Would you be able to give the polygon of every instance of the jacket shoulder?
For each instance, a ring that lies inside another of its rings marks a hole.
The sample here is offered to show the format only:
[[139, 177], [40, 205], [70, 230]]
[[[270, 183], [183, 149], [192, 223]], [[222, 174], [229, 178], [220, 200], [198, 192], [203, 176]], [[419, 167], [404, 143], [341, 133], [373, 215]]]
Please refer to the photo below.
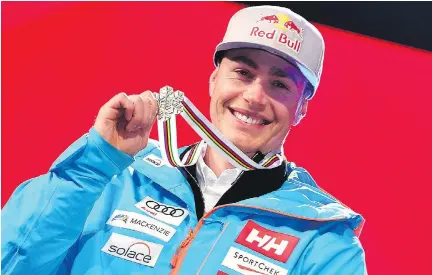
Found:
[[[159, 157], [161, 157], [161, 152], [160, 148], [159, 141], [154, 139], [149, 139], [147, 146], [136, 154], [135, 157], [136, 158], [141, 158], [146, 156], [150, 154], [154, 154], [158, 156]], [[191, 146], [185, 146], [181, 148], [179, 148], [179, 154], [181, 155], [186, 149], [190, 147]]]
[[305, 168], [297, 166], [294, 162], [290, 162], [288, 163], [287, 164], [287, 172], [288, 176], [287, 180], [295, 180], [300, 182], [314, 187], [319, 188], [319, 187], [316, 182], [311, 175]]
[[358, 238], [346, 224], [342, 223], [336, 223], [334, 224], [330, 224], [328, 230], [321, 234], [310, 243], [304, 252], [302, 257], [299, 261], [298, 266], [301, 270], [300, 274], [309, 274], [313, 275], [324, 274], [345, 275], [343, 274], [362, 275], [366, 275], [367, 273], [364, 250]]
[[288, 177], [286, 183], [294, 183], [295, 185], [304, 187], [300, 192], [306, 193], [309, 197], [313, 193], [314, 200], [322, 204], [321, 208], [334, 211], [336, 216], [341, 216], [348, 217], [350, 227], [356, 236], [359, 237], [364, 226], [365, 220], [361, 215], [355, 212], [348, 206], [331, 194], [318, 185], [309, 172], [304, 168], [296, 166], [296, 164], [292, 162], [287, 164]]

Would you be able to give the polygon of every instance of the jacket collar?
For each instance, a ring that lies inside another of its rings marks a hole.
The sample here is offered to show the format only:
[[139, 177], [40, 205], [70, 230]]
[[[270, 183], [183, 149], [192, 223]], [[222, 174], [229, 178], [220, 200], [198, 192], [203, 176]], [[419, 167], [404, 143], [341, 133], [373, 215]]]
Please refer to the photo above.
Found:
[[[321, 220], [350, 220], [354, 229], [362, 222], [362, 217], [330, 195], [318, 187], [308, 172], [302, 168], [296, 167], [294, 163], [290, 162], [272, 169], [255, 170], [243, 172], [234, 184], [221, 198], [216, 206], [234, 203], [267, 211], [279, 212], [302, 219]], [[157, 145], [149, 145], [138, 154], [132, 167], [149, 178], [156, 183], [173, 194], [186, 203], [191, 211], [198, 212], [203, 211], [204, 205], [202, 199], [199, 188], [196, 184], [195, 175], [195, 165], [180, 169], [174, 169], [166, 165], [156, 168], [143, 161], [144, 157], [151, 154], [161, 158], [161, 154]], [[179, 149], [181, 153], [185, 153], [190, 146]], [[198, 218], [203, 214], [197, 213]]]

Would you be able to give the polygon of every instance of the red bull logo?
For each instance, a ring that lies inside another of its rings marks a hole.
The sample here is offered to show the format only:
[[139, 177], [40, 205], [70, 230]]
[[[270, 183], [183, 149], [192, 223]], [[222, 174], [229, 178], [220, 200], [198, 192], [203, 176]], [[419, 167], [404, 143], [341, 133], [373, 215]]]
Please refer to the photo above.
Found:
[[279, 20], [277, 16], [275, 15], [271, 15], [269, 16], [265, 16], [263, 17], [259, 20], [256, 22], [267, 21], [268, 23], [272, 23], [276, 24], [279, 23]]
[[284, 23], [284, 27], [288, 28], [288, 29], [297, 33], [297, 34], [302, 36], [303, 30], [303, 29], [298, 28], [296, 24], [292, 21], [288, 21]]
[[[267, 15], [263, 16], [256, 21], [257, 25], [253, 27], [250, 33], [250, 36], [262, 37], [268, 39], [276, 39], [280, 43], [284, 44], [292, 50], [299, 54], [303, 39], [303, 35], [304, 29], [299, 27], [295, 23], [288, 15], [284, 14], [279, 14], [275, 15]], [[268, 28], [264, 28], [260, 25], [264, 23], [272, 24], [276, 28], [272, 31], [268, 31]]]
[[303, 36], [303, 33], [304, 29], [298, 27], [294, 22], [288, 15], [282, 14], [279, 14], [275, 15], [269, 15], [261, 17], [257, 22], [264, 22], [273, 24], [276, 27], [283, 31], [288, 31], [298, 35], [302, 40]]

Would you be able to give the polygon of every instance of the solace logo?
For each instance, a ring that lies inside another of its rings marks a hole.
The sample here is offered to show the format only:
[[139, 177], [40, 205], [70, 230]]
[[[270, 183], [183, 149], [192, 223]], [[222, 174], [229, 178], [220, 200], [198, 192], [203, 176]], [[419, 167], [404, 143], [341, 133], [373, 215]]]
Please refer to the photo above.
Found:
[[282, 262], [286, 262], [297, 244], [299, 240], [297, 237], [269, 230], [263, 227], [252, 221], [248, 221], [248, 222], [239, 235], [235, 241], [240, 244], [264, 255], [268, 257], [276, 260]]
[[162, 245], [157, 244], [150, 242], [137, 239], [119, 234], [113, 233], [105, 245], [102, 249], [102, 251], [108, 254], [127, 260], [140, 264], [149, 266], [154, 267], [163, 247]]
[[151, 253], [149, 246], [144, 242], [136, 242], [126, 248], [122, 247], [119, 247], [115, 245], [110, 245], [108, 249], [109, 252], [115, 253], [120, 256], [124, 256], [139, 261], [141, 261], [147, 264], [151, 261], [151, 257], [150, 253]]

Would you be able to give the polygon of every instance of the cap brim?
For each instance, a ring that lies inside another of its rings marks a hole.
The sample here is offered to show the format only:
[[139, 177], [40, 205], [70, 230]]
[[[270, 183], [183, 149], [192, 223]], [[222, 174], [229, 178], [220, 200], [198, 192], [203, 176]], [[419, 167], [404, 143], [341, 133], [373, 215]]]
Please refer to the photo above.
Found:
[[218, 45], [215, 52], [214, 57], [214, 62], [216, 66], [220, 58], [220, 52], [232, 49], [245, 48], [261, 49], [271, 53], [285, 60], [298, 68], [304, 76], [314, 88], [314, 90], [310, 96], [309, 99], [313, 97], [318, 83], [318, 81], [313, 72], [306, 66], [301, 62], [295, 58], [284, 53], [274, 48], [270, 47], [260, 44], [248, 42], [226, 42]]

